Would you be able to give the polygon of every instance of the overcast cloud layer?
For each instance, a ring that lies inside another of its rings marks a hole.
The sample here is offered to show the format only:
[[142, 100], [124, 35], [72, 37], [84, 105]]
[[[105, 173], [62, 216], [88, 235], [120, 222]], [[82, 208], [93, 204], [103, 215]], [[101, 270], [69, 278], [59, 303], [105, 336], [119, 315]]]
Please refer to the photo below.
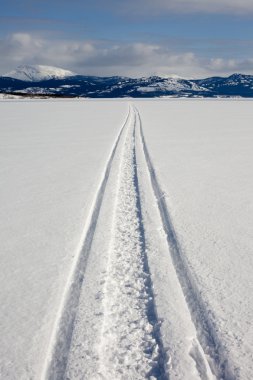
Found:
[[[201, 57], [190, 51], [178, 53], [170, 49], [170, 47], [165, 45], [143, 43], [139, 42], [127, 43], [113, 43], [106, 41], [80, 41], [51, 39], [39, 36], [35, 36], [28, 33], [15, 33], [0, 41], [0, 55], [2, 58], [0, 62], [0, 70], [2, 74], [22, 64], [43, 64], [56, 66], [72, 70], [80, 74], [97, 75], [122, 75], [134, 77], [150, 75], [164, 75], [177, 74], [184, 77], [203, 77], [213, 75], [225, 75], [240, 71], [248, 72], [252, 71], [253, 65], [253, 56], [246, 59], [237, 59], [216, 57], [208, 58]], [[12, 57], [10, 66], [9, 56]]]

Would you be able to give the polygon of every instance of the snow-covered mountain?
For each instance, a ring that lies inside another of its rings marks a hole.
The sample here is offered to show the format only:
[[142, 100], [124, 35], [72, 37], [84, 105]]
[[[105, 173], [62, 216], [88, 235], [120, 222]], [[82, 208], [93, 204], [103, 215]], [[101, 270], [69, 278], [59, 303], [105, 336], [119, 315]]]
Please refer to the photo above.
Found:
[[22, 65], [18, 67], [17, 68], [17, 69], [5, 74], [4, 77], [8, 77], [24, 81], [35, 82], [46, 80], [55, 79], [60, 79], [72, 76], [73, 76], [77, 75], [71, 71], [62, 69], [60, 68], [50, 66], [38, 65]]
[[101, 98], [136, 97], [144, 98], [161, 97], [248, 97], [253, 97], [253, 75], [235, 74], [228, 77], [214, 77], [202, 79], [184, 79], [175, 75], [169, 76], [156, 76], [137, 78], [132, 78], [115, 76], [111, 77], [101, 77], [78, 75], [70, 71], [58, 68], [46, 66], [20, 66], [15, 70], [6, 74], [0, 78], [0, 93], [17, 93], [37, 95], [61, 96]]
[[[207, 89], [199, 85], [198, 85], [192, 81], [183, 79], [184, 78], [177, 77], [174, 75], [171, 77], [156, 77], [142, 78], [143, 80], [142, 86], [136, 89], [140, 92], [158, 92], [165, 93], [169, 91], [170, 92], [175, 92], [190, 91], [197, 92], [208, 91]], [[149, 85], [143, 86], [143, 84], [144, 84], [148, 83], [147, 84]]]

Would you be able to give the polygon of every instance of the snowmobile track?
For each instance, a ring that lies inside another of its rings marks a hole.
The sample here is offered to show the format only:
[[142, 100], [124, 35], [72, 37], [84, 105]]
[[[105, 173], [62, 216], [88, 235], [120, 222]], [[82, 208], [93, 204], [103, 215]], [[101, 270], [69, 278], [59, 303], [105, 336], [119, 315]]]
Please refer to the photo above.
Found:
[[[176, 285], [183, 295], [188, 308], [187, 312], [192, 320], [198, 341], [189, 353], [195, 362], [201, 379], [210, 379], [202, 369], [204, 361], [209, 363], [210, 369], [217, 380], [236, 380], [233, 368], [226, 355], [226, 350], [221, 341], [215, 325], [209, 314], [209, 310], [202, 297], [176, 234], [165, 199], [149, 154], [143, 132], [140, 114], [135, 107], [130, 106], [126, 120], [115, 142], [91, 208], [70, 275], [67, 282], [55, 322], [42, 377], [43, 380], [63, 380], [65, 375], [76, 316], [86, 268], [105, 193], [115, 156], [120, 152], [116, 195], [114, 201], [110, 248], [108, 254], [107, 272], [102, 291], [104, 310], [99, 353], [98, 378], [107, 379], [132, 378], [136, 379], [150, 378], [162, 380], [168, 380], [170, 376], [168, 372], [168, 357], [163, 345], [158, 312], [156, 306], [151, 273], [147, 254], [145, 225], [143, 217], [142, 203], [137, 166], [137, 149], [143, 157], [143, 163], [148, 175], [143, 182], [150, 181], [152, 198], [156, 199], [156, 205], [166, 237], [168, 246], [177, 277]], [[122, 151], [116, 149], [122, 144]], [[199, 352], [199, 344], [204, 353]]]
[[112, 163], [123, 131], [129, 120], [130, 114], [130, 107], [125, 121], [115, 142], [111, 152], [104, 172], [96, 194], [93, 201], [80, 243], [77, 254], [70, 273], [63, 295], [61, 304], [59, 308], [52, 334], [45, 365], [42, 375], [42, 379], [53, 380], [61, 380], [63, 379], [67, 363], [67, 359], [72, 337], [74, 323], [84, 276], [86, 266], [99, 214], [103, 199], [104, 194], [110, 173]]
[[105, 286], [103, 290], [104, 298], [104, 314], [100, 350], [100, 367], [99, 374], [105, 379], [123, 379], [127, 378], [136, 379], [151, 378], [163, 380], [168, 379], [165, 369], [165, 356], [159, 330], [159, 322], [154, 302], [154, 297], [151, 276], [146, 253], [145, 232], [143, 221], [137, 170], [135, 133], [136, 129], [136, 114], [133, 109], [130, 122], [126, 131], [118, 174], [117, 187], [114, 202], [113, 220], [111, 232], [111, 241]]
[[[147, 147], [143, 132], [141, 118], [137, 109], [135, 109], [139, 119], [141, 140], [143, 145], [143, 149], [153, 189], [157, 202], [163, 226], [166, 236], [173, 263], [175, 268], [182, 291], [186, 300], [191, 317], [196, 329], [197, 335], [200, 343], [206, 356], [212, 371], [218, 380], [236, 380], [233, 369], [226, 355], [225, 349], [216, 331], [216, 328], [208, 314], [208, 310], [202, 298], [193, 276], [188, 266], [186, 259], [179, 242], [169, 213], [164, 195], [157, 178]], [[198, 362], [198, 358], [194, 359]]]

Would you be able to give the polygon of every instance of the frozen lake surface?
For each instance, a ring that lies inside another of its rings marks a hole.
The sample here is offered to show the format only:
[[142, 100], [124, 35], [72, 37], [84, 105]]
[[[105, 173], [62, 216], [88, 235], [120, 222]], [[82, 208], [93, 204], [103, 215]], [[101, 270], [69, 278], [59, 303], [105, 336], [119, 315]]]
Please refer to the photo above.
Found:
[[167, 379], [252, 379], [253, 373], [253, 300], [253, 255], [253, 201], [252, 101], [228, 100], [115, 100], [100, 101], [82, 100], [0, 100], [1, 123], [0, 128], [1, 159], [0, 170], [1, 200], [0, 209], [1, 267], [0, 282], [1, 322], [0, 371], [2, 379], [142, 379], [146, 378]]

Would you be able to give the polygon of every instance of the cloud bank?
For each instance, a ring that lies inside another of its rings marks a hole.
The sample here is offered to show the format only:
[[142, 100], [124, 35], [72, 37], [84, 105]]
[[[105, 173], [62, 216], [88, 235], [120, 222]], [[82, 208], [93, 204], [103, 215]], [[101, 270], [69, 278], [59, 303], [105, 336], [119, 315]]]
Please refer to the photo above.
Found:
[[240, 72], [253, 73], [253, 53], [251, 58], [244, 59], [226, 58], [215, 56], [207, 58], [190, 51], [179, 52], [175, 51], [173, 46], [156, 43], [147, 43], [139, 42], [127, 43], [96, 40], [87, 40], [79, 41], [54, 39], [47, 37], [26, 33], [14, 33], [5, 38], [0, 41], [0, 74], [4, 74], [22, 64], [39, 64], [50, 65], [65, 68], [81, 74], [94, 75], [119, 75], [135, 77], [153, 75], [165, 75], [176, 74], [188, 78], [193, 78], [204, 77], [214, 75], [227, 75], [236, 72]]
[[[253, 14], [253, 4], [252, 0], [154, 0], [130, 0], [126, 1], [108, 0], [107, 5], [113, 9], [122, 12], [134, 14], [135, 11], [138, 15], [143, 14], [150, 14], [151, 16], [162, 12], [166, 12], [178, 14], [208, 13], [215, 14], [227, 14], [244, 15]], [[95, 0], [95, 3], [99, 3], [102, 8], [104, 3], [103, 0]]]

